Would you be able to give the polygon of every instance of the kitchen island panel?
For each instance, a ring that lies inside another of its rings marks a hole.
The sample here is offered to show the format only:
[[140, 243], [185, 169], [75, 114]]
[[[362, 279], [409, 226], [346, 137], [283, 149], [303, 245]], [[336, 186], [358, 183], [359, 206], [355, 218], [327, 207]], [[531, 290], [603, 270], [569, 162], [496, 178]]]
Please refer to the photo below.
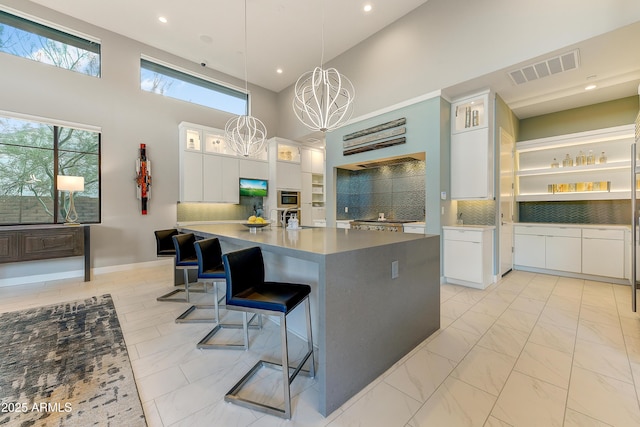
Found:
[[[219, 237], [224, 252], [257, 245], [263, 250], [267, 280], [307, 283], [311, 286], [311, 311], [314, 342], [318, 347], [317, 378], [319, 394], [318, 411], [327, 417], [351, 397], [388, 369], [439, 328], [440, 322], [440, 248], [439, 236], [322, 228], [304, 229], [293, 232], [277, 228], [266, 228], [254, 234], [238, 224], [186, 226], [181, 231], [192, 232], [201, 237]], [[295, 309], [288, 318], [287, 325], [295, 334], [306, 337], [303, 312]], [[398, 261], [399, 277], [392, 279], [392, 261]]]

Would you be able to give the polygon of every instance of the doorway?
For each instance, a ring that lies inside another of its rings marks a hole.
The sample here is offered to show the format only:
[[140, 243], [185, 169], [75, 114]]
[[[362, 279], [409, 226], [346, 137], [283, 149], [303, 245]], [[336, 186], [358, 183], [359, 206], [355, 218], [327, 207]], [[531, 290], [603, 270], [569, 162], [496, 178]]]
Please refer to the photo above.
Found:
[[514, 211], [515, 200], [514, 199], [514, 186], [515, 182], [514, 175], [514, 163], [515, 144], [514, 137], [508, 133], [505, 129], [500, 128], [500, 175], [498, 192], [499, 196], [499, 216], [498, 220], [499, 252], [499, 270], [500, 276], [503, 276], [512, 270], [513, 264], [513, 233]]

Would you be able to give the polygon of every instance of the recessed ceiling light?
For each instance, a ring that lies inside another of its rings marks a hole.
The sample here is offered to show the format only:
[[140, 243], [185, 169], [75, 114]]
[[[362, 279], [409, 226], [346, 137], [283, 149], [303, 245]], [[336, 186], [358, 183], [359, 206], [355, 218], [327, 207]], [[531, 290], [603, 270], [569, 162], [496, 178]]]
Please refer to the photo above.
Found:
[[161, 16], [157, 19], [162, 23], [167, 23], [168, 21], [166, 17], [162, 16]]
[[586, 91], [591, 90], [592, 90], [596, 88], [597, 86], [595, 84], [591, 84], [587, 86], [586, 85], [585, 90], [588, 90]]
[[372, 9], [372, 5], [370, 4], [366, 4], [363, 8], [364, 11], [366, 12], [370, 12]]
[[282, 74], [283, 72], [284, 71], [280, 68], [279, 68], [275, 71], [279, 74]]

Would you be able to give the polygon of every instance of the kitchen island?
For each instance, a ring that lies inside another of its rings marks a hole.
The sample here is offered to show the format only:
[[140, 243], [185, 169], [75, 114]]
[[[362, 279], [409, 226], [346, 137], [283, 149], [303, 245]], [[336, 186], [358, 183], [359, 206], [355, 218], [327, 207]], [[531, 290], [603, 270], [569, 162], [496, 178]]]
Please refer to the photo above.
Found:
[[[317, 377], [319, 393], [318, 411], [326, 417], [404, 356], [439, 328], [440, 320], [440, 240], [438, 235], [423, 235], [328, 228], [308, 228], [292, 231], [273, 226], [261, 229], [254, 233], [241, 224], [221, 224], [217, 225], [186, 225], [180, 228], [182, 232], [193, 232], [197, 237], [219, 237], [224, 252], [257, 245], [263, 250], [267, 280], [297, 282], [311, 285], [312, 334], [318, 350], [318, 364]], [[303, 310], [294, 310], [286, 324], [295, 333], [306, 338]]]

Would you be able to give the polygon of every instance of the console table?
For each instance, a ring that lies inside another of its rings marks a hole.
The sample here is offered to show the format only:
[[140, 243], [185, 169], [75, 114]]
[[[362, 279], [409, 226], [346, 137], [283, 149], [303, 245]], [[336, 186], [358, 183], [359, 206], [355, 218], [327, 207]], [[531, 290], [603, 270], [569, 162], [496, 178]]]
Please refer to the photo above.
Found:
[[71, 226], [59, 225], [34, 225], [30, 226], [10, 226], [0, 227], [0, 264], [7, 263], [30, 261], [77, 256], [84, 256], [84, 281], [90, 281], [91, 272], [90, 259], [90, 226], [86, 225]]

